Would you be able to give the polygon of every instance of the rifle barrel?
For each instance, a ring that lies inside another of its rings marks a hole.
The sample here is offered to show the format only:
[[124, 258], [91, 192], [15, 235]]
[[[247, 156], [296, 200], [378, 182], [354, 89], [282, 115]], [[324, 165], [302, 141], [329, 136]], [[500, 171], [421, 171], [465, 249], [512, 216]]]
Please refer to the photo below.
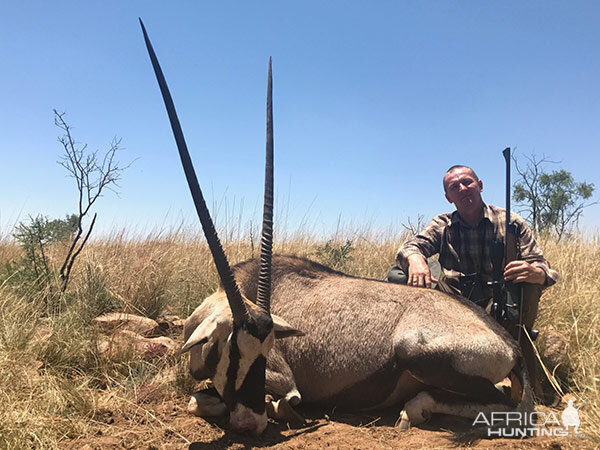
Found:
[[506, 162], [506, 223], [506, 235], [508, 235], [509, 228], [510, 222], [510, 215], [511, 183], [510, 163], [511, 155], [511, 151], [510, 147], [508, 147], [502, 152]]

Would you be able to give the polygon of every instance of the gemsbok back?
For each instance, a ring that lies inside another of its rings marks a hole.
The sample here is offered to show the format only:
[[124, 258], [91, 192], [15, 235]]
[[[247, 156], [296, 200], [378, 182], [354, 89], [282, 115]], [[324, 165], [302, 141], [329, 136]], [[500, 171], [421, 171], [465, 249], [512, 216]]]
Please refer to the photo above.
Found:
[[[400, 430], [423, 423], [435, 412], [474, 418], [480, 413], [533, 410], [533, 396], [519, 346], [504, 329], [483, 310], [465, 299], [432, 290], [410, 287], [346, 275], [309, 260], [290, 256], [272, 256], [273, 166], [272, 82], [270, 61], [268, 79], [265, 196], [260, 258], [241, 263], [231, 269], [218, 239], [200, 190], [166, 83], [143, 25], [145, 40], [166, 106], [191, 192], [221, 280], [221, 287], [200, 305], [185, 323], [183, 352], [190, 351], [190, 373], [198, 380], [211, 379], [219, 397], [195, 393], [187, 409], [200, 417], [229, 413], [233, 430], [261, 434], [267, 423], [267, 414], [279, 420], [298, 418], [292, 407], [301, 403], [360, 410], [404, 405], [398, 422]], [[495, 384], [508, 377], [511, 381], [510, 395], [496, 388]]]

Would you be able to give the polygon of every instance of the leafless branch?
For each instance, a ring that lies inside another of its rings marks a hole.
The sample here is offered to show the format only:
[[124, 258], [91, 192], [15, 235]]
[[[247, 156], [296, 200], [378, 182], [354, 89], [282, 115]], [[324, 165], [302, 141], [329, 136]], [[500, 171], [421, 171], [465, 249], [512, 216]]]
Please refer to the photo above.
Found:
[[75, 180], [78, 192], [78, 210], [77, 229], [64, 261], [60, 270], [60, 274], [63, 285], [62, 292], [66, 290], [72, 266], [89, 238], [95, 223], [97, 215], [95, 214], [88, 228], [84, 233], [83, 221], [95, 203], [103, 194], [106, 189], [115, 193], [122, 173], [131, 163], [121, 167], [115, 157], [117, 152], [121, 147], [121, 139], [113, 138], [108, 149], [100, 155], [98, 150], [89, 152], [86, 144], [78, 144], [72, 134], [72, 129], [65, 120], [65, 114], [54, 110], [55, 118], [55, 124], [65, 133], [57, 139], [64, 148], [64, 153], [58, 162]]

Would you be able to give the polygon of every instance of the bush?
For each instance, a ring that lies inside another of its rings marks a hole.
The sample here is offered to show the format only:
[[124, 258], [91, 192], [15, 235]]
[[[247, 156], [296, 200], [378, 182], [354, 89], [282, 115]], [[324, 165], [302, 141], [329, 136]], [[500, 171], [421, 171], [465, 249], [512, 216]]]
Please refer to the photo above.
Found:
[[346, 269], [347, 264], [353, 260], [352, 252], [354, 251], [354, 247], [351, 241], [347, 239], [344, 244], [338, 245], [331, 240], [326, 242], [326, 244], [318, 247], [316, 253], [318, 259], [325, 265], [333, 269], [343, 271]]

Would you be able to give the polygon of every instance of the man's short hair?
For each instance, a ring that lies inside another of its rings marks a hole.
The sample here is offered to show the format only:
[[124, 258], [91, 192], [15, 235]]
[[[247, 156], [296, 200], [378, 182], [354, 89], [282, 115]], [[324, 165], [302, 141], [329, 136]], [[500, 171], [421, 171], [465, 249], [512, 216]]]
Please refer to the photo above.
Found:
[[443, 178], [443, 183], [444, 191], [446, 192], [447, 190], [445, 180], [446, 175], [455, 170], [460, 169], [468, 169], [469, 171], [476, 181], [480, 181], [477, 175], [474, 170], [470, 167], [465, 165], [454, 165], [448, 169], [445, 174]]

